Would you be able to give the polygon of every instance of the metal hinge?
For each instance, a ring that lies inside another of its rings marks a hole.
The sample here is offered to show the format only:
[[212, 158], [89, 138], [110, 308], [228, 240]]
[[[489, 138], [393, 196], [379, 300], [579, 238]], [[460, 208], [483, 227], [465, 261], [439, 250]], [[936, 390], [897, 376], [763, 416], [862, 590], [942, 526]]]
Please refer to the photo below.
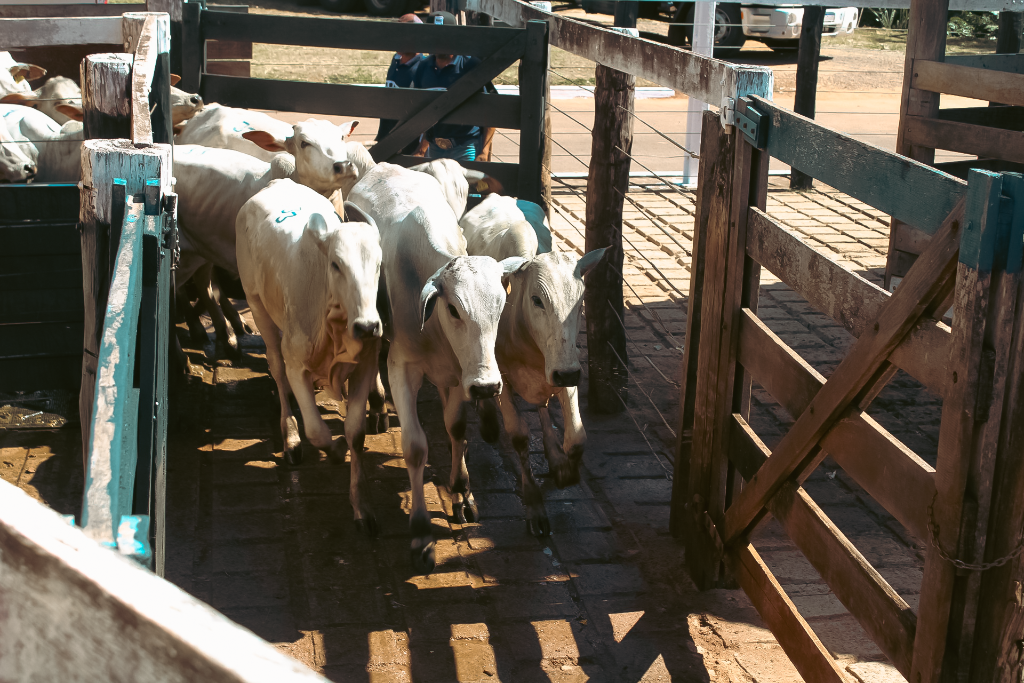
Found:
[[735, 111], [735, 125], [739, 130], [756, 149], [763, 150], [767, 147], [768, 127], [768, 118], [752, 106], [748, 98], [741, 98], [741, 106]]

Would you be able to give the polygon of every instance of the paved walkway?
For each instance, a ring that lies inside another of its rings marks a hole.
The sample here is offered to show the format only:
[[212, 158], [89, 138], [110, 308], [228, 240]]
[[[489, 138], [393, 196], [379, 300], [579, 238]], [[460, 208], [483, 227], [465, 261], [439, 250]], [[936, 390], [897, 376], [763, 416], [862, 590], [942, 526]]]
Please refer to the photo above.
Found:
[[[798, 675], [740, 590], [696, 591], [686, 575], [682, 548], [667, 534], [673, 447], [678, 408], [678, 376], [685, 325], [694, 196], [671, 188], [636, 186], [625, 214], [627, 306], [630, 376], [628, 411], [610, 417], [590, 414], [582, 384], [583, 419], [590, 437], [581, 484], [560, 492], [544, 482], [554, 534], [543, 542], [528, 535], [516, 486], [517, 458], [506, 439], [496, 449], [480, 441], [476, 424], [470, 425], [469, 471], [483, 518], [479, 524], [452, 524], [447, 486], [450, 459], [436, 392], [429, 387], [420, 395], [420, 412], [431, 443], [427, 490], [437, 543], [438, 568], [430, 577], [412, 576], [408, 559], [408, 483], [401, 455], [399, 428], [367, 440], [371, 498], [383, 533], [373, 543], [355, 533], [348, 501], [348, 467], [307, 449], [302, 467], [286, 468], [281, 459], [274, 397], [259, 336], [242, 338], [246, 359], [239, 365], [207, 360], [198, 349], [190, 352], [203, 376], [189, 377], [178, 400], [169, 461], [167, 578], [335, 681], [797, 681]], [[855, 681], [902, 680], [777, 526], [769, 522], [754, 543], [809, 622]], [[815, 500], [914, 608], [923, 566], [919, 543], [828, 459], [804, 486]], [[882, 215], [833, 191], [794, 193], [778, 188], [770, 190], [768, 209], [814, 245], [879, 283], [888, 228]], [[75, 490], [61, 482], [80, 474], [77, 429], [0, 434], [0, 474], [65, 512], [74, 511]], [[765, 276], [757, 315], [822, 373], [828, 376], [851, 342], [849, 335], [777, 281]], [[902, 374], [881, 395], [869, 412], [902, 441], [934, 464], [940, 401]], [[566, 249], [582, 248], [583, 187], [562, 185], [555, 190], [554, 232]], [[773, 446], [793, 421], [764, 391], [755, 386], [751, 425]], [[534, 470], [545, 473], [537, 415], [530, 413]], [[337, 406], [324, 399], [320, 407], [336, 436], [343, 432]]]

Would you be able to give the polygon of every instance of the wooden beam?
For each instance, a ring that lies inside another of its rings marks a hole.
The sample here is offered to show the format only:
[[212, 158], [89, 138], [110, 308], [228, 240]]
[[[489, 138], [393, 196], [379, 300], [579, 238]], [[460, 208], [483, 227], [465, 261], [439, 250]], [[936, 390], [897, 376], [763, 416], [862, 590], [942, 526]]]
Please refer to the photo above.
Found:
[[960, 226], [963, 215], [963, 201], [956, 206], [918, 261], [884, 308], [874, 327], [860, 337], [826, 384], [778, 445], [763, 471], [738, 497], [726, 512], [722, 536], [727, 544], [743, 536], [752, 524], [763, 516], [765, 503], [786, 480], [816, 467], [824, 456], [815, 452], [817, 445], [830, 427], [852, 405], [856, 405], [863, 391], [871, 391], [880, 373], [885, 373], [888, 356], [911, 330], [925, 311], [942, 300], [952, 287], [960, 245]]
[[131, 71], [133, 55], [124, 53], [108, 53], [87, 56], [82, 65], [82, 98], [84, 114], [83, 122], [85, 139], [109, 138], [128, 138], [131, 132]]
[[[203, 75], [201, 93], [207, 101], [245, 108], [261, 108], [271, 101], [280, 111], [294, 111], [304, 113], [378, 117], [402, 120], [431, 104], [444, 94], [438, 91], [425, 91], [357, 85], [297, 82], [215, 75]], [[521, 124], [521, 95], [486, 95], [477, 93], [441, 118], [443, 122], [519, 129]]]
[[125, 12], [146, 11], [147, 7], [146, 3], [114, 4], [79, 4], [46, 4], [0, 5], [0, 18], [58, 18], [81, 17], [119, 17]]
[[984, 107], [972, 107], [940, 109], [938, 119], [944, 121], [951, 121], [1016, 131], [1024, 131], [1024, 107], [1004, 106], [988, 106]]
[[207, 60], [251, 60], [253, 56], [253, 47], [251, 42], [209, 40], [206, 45]]
[[80, 17], [0, 19], [0, 43], [6, 48], [19, 48], [43, 46], [89, 44], [105, 44], [114, 45], [121, 44], [121, 16], [113, 17]]
[[[159, 54], [165, 55], [161, 63], [165, 69], [169, 68], [168, 55], [170, 51], [170, 19], [163, 14], [145, 13], [132, 13], [123, 15], [122, 25], [125, 41], [134, 53], [132, 72], [131, 115], [132, 130], [130, 138], [135, 145], [154, 144], [154, 135], [152, 120], [153, 85], [155, 80], [160, 81], [156, 76]], [[164, 94], [164, 106], [160, 113], [160, 120], [170, 124], [169, 91]], [[163, 141], [169, 143], [165, 129], [162, 133]], [[169, 88], [169, 82], [164, 82], [164, 88]]]
[[[906, 121], [905, 136], [910, 144], [1015, 162], [1024, 162], [1024, 132], [1005, 130], [978, 125], [909, 116]], [[1020, 77], [1024, 86], [1024, 76]]]
[[[761, 98], [752, 98], [757, 111], [770, 115], [768, 150], [770, 155], [833, 187], [930, 234], [935, 232], [954, 205], [966, 192], [966, 183], [923, 164], [894, 155], [889, 151], [826, 128]], [[863, 168], [872, 168], [872, 174], [863, 173]]]
[[[818, 75], [818, 68], [825, 11], [823, 7], [813, 6], [804, 6], [799, 42], [797, 72], [796, 77], [796, 87], [793, 112], [814, 120]], [[791, 169], [790, 189], [807, 190], [813, 188], [813, 178], [798, 169]]]
[[976, 54], [946, 55], [943, 61], [947, 64], [952, 65], [1015, 73], [1024, 73], [1024, 62], [1015, 51], [1010, 50], [1006, 51], [1014, 54], [1006, 54], [997, 49], [997, 54]]
[[[239, 60], [237, 61], [219, 61], [209, 60], [206, 65], [206, 74], [212, 74], [223, 75], [241, 78], [249, 80], [251, 72], [251, 62]], [[305, 85], [305, 83], [299, 82], [293, 82], [297, 85]], [[312, 113], [304, 110], [303, 113]], [[286, 110], [282, 108], [278, 110]]]
[[[927, 509], [935, 494], [934, 469], [866, 414], [848, 416], [838, 421], [821, 440], [820, 445], [874, 499], [918, 538], [927, 538]], [[825, 379], [750, 312], [745, 310], [741, 322], [741, 336], [739, 361], [758, 383], [792, 415], [797, 416], [803, 413], [825, 383]]]
[[[808, 301], [811, 305], [840, 324], [855, 337], [860, 337], [876, 320], [891, 297], [889, 293], [837, 263], [827, 255], [813, 248], [779, 222], [758, 209], [750, 209], [747, 253]], [[946, 381], [940, 360], [948, 357], [950, 329], [942, 323], [923, 319], [914, 330], [897, 348], [890, 360], [939, 396], [944, 394]]]
[[[873, 640], [904, 676], [909, 676], [916, 623], [916, 617], [910, 607], [825, 514], [803, 489], [792, 482], [787, 482], [769, 503], [769, 509], [804, 555], [825, 581], [833, 593], [854, 616]], [[733, 414], [733, 450], [748, 453], [747, 467], [739, 467], [745, 479], [752, 478], [771, 453], [742, 417]]]
[[773, 76], [770, 69], [763, 67], [739, 66], [642, 38], [634, 38], [619, 32], [548, 12], [519, 0], [467, 0], [466, 9], [484, 13], [513, 26], [523, 26], [529, 20], [547, 21], [549, 28], [550, 44], [604, 66], [645, 79], [686, 94], [692, 98], [719, 106], [725, 96], [736, 98], [753, 94], [771, 98], [773, 89]]
[[[912, 87], [918, 90], [999, 102], [1011, 105], [1024, 105], [1024, 74], [975, 68], [920, 58], [914, 61]], [[920, 116], [908, 112], [908, 116]]]
[[550, 168], [544, 165], [550, 163], [551, 145], [548, 126], [549, 120], [547, 101], [549, 94], [549, 50], [546, 25], [540, 22], [530, 22], [526, 29], [525, 43], [519, 69], [521, 116], [519, 158], [520, 174], [517, 195], [542, 206], [546, 213], [550, 213]]
[[847, 683], [848, 679], [830, 654], [798, 611], [752, 545], [746, 544], [727, 552], [726, 559], [732, 572], [765, 623], [775, 636], [804, 680], [825, 683]]
[[626, 408], [628, 374], [622, 277], [624, 256], [622, 244], [622, 209], [628, 188], [633, 136], [633, 120], [635, 77], [598, 64], [596, 68], [595, 110], [586, 204], [586, 251], [608, 247], [604, 258], [586, 278], [584, 298], [586, 310], [589, 392], [590, 404], [601, 413], [618, 413]]
[[701, 146], [691, 260], [690, 285], [687, 303], [687, 326], [684, 338], [683, 361], [680, 379], [680, 409], [679, 438], [674, 465], [673, 490], [670, 523], [673, 535], [680, 537], [685, 531], [686, 509], [690, 502], [688, 488], [695, 409], [699, 351], [699, 343], [702, 333], [704, 275], [706, 264], [708, 229], [729, 212], [731, 193], [718, 191], [718, 187], [727, 187], [732, 180], [733, 166], [725, 161], [734, 158], [737, 136], [729, 134], [717, 123], [717, 113], [704, 111], [701, 130]]

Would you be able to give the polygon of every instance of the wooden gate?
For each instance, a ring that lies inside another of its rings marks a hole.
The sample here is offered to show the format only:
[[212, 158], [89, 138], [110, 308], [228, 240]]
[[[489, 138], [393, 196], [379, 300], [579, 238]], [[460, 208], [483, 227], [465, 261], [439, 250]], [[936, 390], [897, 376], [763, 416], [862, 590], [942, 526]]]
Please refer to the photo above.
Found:
[[[330, 115], [345, 115], [399, 120], [390, 134], [369, 149], [375, 160], [410, 165], [423, 162], [420, 158], [403, 156], [398, 153], [436, 123], [441, 122], [520, 130], [519, 163], [465, 162], [465, 166], [485, 172], [502, 182], [508, 193], [541, 204], [548, 53], [547, 24], [531, 21], [525, 29], [465, 26], [430, 26], [341, 19], [241, 14], [203, 9], [197, 2], [184, 5], [181, 88], [201, 94], [205, 101], [233, 106]], [[278, 44], [346, 49], [472, 55], [483, 60], [445, 92], [367, 86], [255, 79], [208, 73], [206, 40]], [[481, 88], [519, 60], [519, 95], [481, 94]]]
[[[1020, 274], [1024, 249], [1024, 180], [1016, 175], [972, 170], [967, 183], [916, 162], [837, 133], [760, 98], [744, 98], [736, 112], [737, 133], [728, 136], [709, 114], [704, 126], [682, 404], [683, 420], [673, 504], [674, 529], [685, 537], [690, 573], [702, 589], [718, 585], [728, 570], [750, 598], [806, 681], [847, 681], [749, 541], [759, 522], [773, 514], [834, 593], [902, 674], [912, 681], [992, 680], [999, 666], [1018, 661], [1011, 623], [1023, 616], [1012, 590], [1020, 585], [1021, 478], [1020, 433], [1024, 428], [1024, 402], [1020, 397], [1024, 339]], [[765, 212], [769, 157], [779, 160], [930, 235], [926, 249], [892, 295], [818, 252]], [[919, 609], [916, 614], [800, 487], [828, 454], [880, 504], [928, 547]], [[858, 339], [827, 381], [757, 318], [760, 269], [766, 268]], [[937, 465], [934, 469], [863, 412], [899, 368], [943, 398]], [[756, 381], [796, 419], [774, 450], [767, 448], [748, 423], [751, 382]], [[953, 302], [953, 329], [937, 321]]]

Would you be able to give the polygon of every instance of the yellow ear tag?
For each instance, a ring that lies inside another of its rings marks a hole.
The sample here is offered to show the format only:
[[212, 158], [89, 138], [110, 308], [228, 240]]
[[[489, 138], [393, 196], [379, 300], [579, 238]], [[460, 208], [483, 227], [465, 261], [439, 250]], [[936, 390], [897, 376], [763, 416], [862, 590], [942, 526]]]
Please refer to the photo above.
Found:
[[24, 76], [19, 72], [19, 74], [15, 76], [14, 77], [16, 83], [19, 83], [25, 80]]
[[478, 192], [482, 193], [488, 191], [488, 185], [486, 180], [481, 180], [477, 182], [476, 188]]

